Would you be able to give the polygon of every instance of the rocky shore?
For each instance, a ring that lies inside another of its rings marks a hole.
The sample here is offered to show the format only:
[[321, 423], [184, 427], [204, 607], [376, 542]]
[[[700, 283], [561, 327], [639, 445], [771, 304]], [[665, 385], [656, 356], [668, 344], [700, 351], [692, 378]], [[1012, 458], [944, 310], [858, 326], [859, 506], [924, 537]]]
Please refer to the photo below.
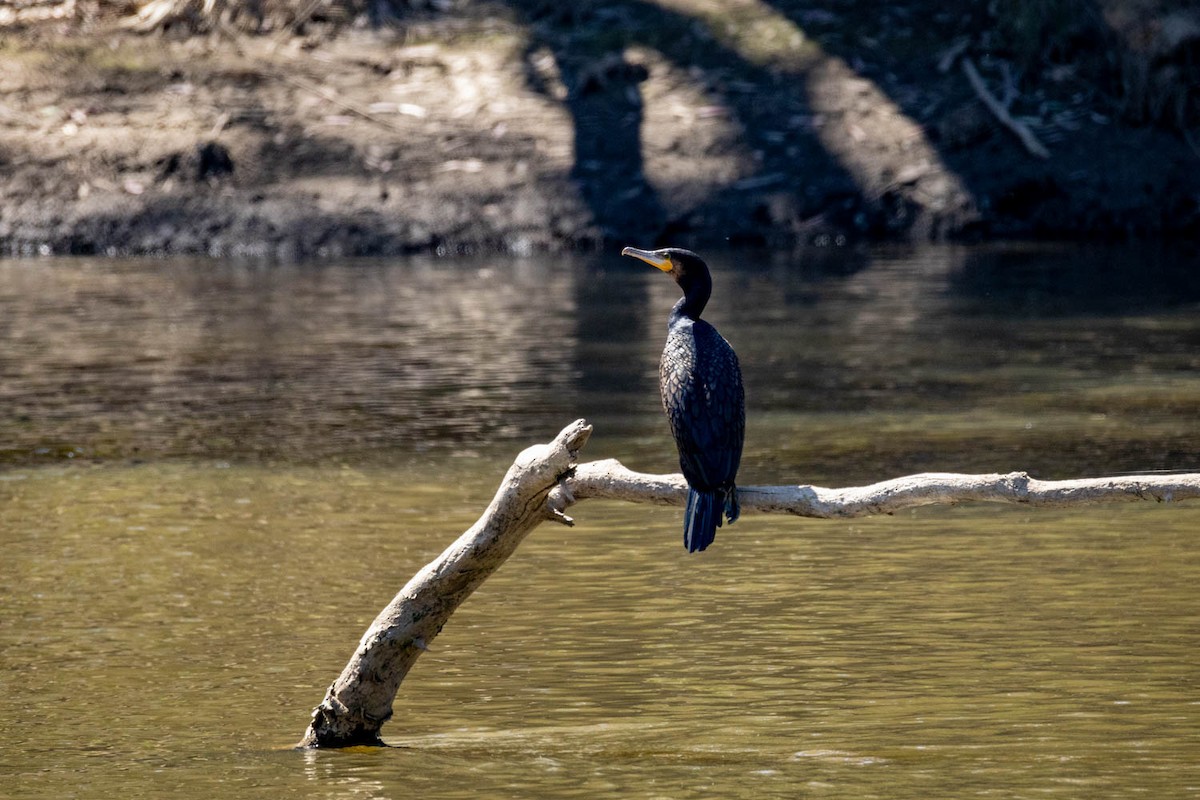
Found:
[[141, 35], [106, 26], [44, 24], [15, 29], [0, 43], [0, 253], [203, 254], [287, 259], [418, 252], [565, 250], [634, 242], [782, 246], [896, 239], [1066, 238], [1073, 239], [1200, 239], [1200, 159], [1189, 137], [1190, 96], [1184, 93], [1176, 116], [1133, 112], [1130, 93], [1110, 88], [1086, 51], [1055, 65], [1053, 52], [1032, 66], [995, 34], [983, 11], [949, 11], [934, 3], [851, 4], [735, 3], [730, 10], [682, 1], [588, 4], [566, 13], [537, 2], [501, 3], [456, 14], [433, 14], [385, 32], [363, 29], [265, 34]]

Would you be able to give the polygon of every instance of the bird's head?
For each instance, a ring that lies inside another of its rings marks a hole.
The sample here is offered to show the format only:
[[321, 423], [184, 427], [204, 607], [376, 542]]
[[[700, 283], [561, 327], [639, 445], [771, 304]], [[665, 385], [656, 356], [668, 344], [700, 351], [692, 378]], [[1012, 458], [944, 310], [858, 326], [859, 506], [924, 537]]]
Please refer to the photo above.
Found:
[[650, 251], [626, 246], [622, 251], [622, 255], [635, 257], [672, 276], [684, 292], [685, 296], [699, 306], [696, 310], [697, 314], [709, 297], [712, 286], [710, 272], [705, 262], [694, 252], [680, 248], [666, 248]]

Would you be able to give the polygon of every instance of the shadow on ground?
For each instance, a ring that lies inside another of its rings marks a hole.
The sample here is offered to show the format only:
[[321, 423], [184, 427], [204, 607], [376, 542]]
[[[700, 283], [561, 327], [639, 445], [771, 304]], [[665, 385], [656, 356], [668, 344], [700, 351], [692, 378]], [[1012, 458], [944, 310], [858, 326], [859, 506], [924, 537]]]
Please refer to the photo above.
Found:
[[[539, 0], [507, 0], [506, 5], [529, 30], [530, 52], [551, 51], [568, 92], [564, 102], [574, 122], [576, 158], [573, 174], [606, 239], [771, 244], [782, 240], [827, 242], [853, 238], [1100, 237], [1195, 235], [1200, 227], [1200, 170], [1183, 137], [1160, 127], [1123, 124], [1105, 88], [1113, 67], [1093, 63], [1127, 56], [1077, 51], [1074, 63], [1034, 63], [997, 33], [986, 9], [930, 3], [748, 3], [701, 18], [652, 2], [586, 3], [566, 10]], [[648, 111], [638, 85], [648, 78], [647, 50], [693, 82], [711, 102], [714, 113], [727, 113], [753, 166], [697, 202], [673, 205], [645, 174]], [[1016, 77], [1013, 111], [1052, 151], [1049, 160], [1035, 157], [988, 113], [950, 53], [972, 58], [1000, 96], [1002, 79]], [[1096, 37], [1090, 48], [1121, 48], [1095, 2], [1080, 2], [1074, 29], [1058, 31], [1059, 50], [1045, 53], [1047, 60], [1065, 57], [1069, 37]]]
[[[1022, 9], [1068, 8], [1073, 15], [1029, 34], [1014, 33], [987, 9], [922, 0], [807, 3], [784, 0], [710, 4], [697, 0], [619, 0], [562, 4], [538, 0], [489, 0], [406, 16], [378, 34], [328, 23], [320, 32], [288, 29], [284, 34], [153, 39], [80, 30], [65, 39], [46, 32], [0, 43], [7, 69], [0, 76], [0, 248], [10, 253], [200, 253], [281, 258], [611, 248], [622, 244], [781, 247], [893, 240], [1200, 238], [1200, 169], [1188, 136], [1200, 123], [1189, 77], [1200, 71], [1200, 15], [1194, 38], [1135, 54], [1109, 11], [1133, 0], [1023, 0]], [[1050, 156], [1034, 155], [988, 111], [961, 67], [966, 58]]]

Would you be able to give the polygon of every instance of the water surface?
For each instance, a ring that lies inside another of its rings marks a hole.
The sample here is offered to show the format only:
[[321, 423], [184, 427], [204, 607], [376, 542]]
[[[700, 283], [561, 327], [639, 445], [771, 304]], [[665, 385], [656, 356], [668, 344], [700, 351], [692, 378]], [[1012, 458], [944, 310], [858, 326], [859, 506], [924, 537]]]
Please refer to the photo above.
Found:
[[[369, 622], [395, 591], [477, 516], [516, 451], [583, 415], [598, 426], [585, 457], [616, 456], [638, 469], [670, 471], [673, 459], [655, 395], [656, 359], [674, 288], [654, 271], [602, 258], [266, 267], [205, 262], [0, 261], [0, 684], [10, 704], [0, 721], [0, 795], [16, 797], [667, 797], [1194, 796], [1200, 793], [1200, 558], [1194, 545], [1200, 506], [1120, 506], [1079, 513], [998, 507], [928, 508], [887, 518], [832, 522], [745, 516], [700, 557], [683, 552], [678, 511], [590, 501], [574, 509], [578, 527], [542, 526], [454, 617], [402, 686], [384, 750], [302, 753], [289, 750]], [[1139, 255], [1140, 279], [1121, 278], [1119, 255], [1058, 251], [940, 250], [722, 257], [710, 316], [740, 351], [751, 395], [745, 482], [858, 483], [921, 469], [1030, 470], [1045, 477], [1198, 466], [1200, 291], [1180, 261]]]

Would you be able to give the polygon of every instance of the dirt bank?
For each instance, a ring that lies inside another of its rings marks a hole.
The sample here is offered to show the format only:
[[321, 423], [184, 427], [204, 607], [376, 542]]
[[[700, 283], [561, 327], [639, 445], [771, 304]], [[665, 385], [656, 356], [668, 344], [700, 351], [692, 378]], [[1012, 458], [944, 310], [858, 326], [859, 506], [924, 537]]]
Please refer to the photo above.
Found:
[[[1106, 90], [1087, 57], [1021, 69], [1020, 53], [1000, 46], [983, 11], [949, 12], [936, 3], [737, 3], [718, 6], [703, 0], [582, 4], [566, 13], [534, 1], [462, 5], [456, 13], [432, 14], [387, 33], [310, 29], [253, 36], [138, 36], [96, 23], [13, 28], [0, 45], [0, 253], [200, 253], [291, 258], [424, 251], [568, 249], [614, 243], [833, 243], [857, 239], [997, 237], [1200, 237], [1200, 160], [1187, 141], [1188, 117], [1132, 120], [1126, 98]], [[1027, 143], [988, 109], [962, 64], [973, 64], [987, 91], [1008, 105]]]

